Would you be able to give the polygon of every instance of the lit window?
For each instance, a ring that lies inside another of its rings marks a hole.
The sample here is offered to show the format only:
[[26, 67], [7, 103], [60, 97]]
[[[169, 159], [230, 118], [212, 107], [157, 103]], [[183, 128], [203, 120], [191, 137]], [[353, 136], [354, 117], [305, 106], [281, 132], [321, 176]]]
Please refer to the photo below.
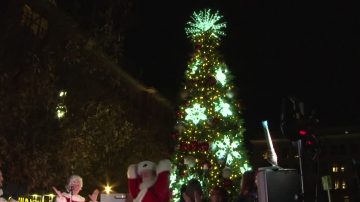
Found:
[[332, 173], [333, 172], [335, 173], [339, 171], [339, 167], [338, 167], [335, 165], [333, 165], [332, 169]]
[[342, 183], [342, 189], [346, 189], [346, 182], [345, 179]]
[[56, 115], [58, 119], [62, 119], [65, 115], [67, 112], [67, 108], [64, 101], [65, 101], [65, 100], [67, 93], [66, 91], [60, 91], [58, 95], [59, 95], [59, 103], [57, 104], [56, 111]]
[[59, 93], [59, 97], [65, 97], [67, 94], [67, 92], [65, 91], [60, 91]]
[[67, 111], [66, 106], [61, 104], [57, 104], [59, 105], [56, 107], [56, 112], [58, 119], [60, 119], [64, 117]]
[[335, 190], [340, 188], [340, 184], [339, 180], [335, 180], [334, 184], [334, 188]]
[[341, 166], [340, 170], [342, 171], [340, 172], [344, 172], [345, 169], [344, 166]]

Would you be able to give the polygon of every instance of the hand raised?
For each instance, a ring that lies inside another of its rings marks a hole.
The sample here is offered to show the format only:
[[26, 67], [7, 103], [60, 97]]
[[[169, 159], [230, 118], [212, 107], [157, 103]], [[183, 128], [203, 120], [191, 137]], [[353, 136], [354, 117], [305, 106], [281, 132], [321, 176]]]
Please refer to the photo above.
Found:
[[89, 197], [92, 202], [96, 202], [97, 200], [97, 198], [99, 194], [99, 190], [97, 189], [95, 189], [91, 195], [89, 193]]
[[53, 186], [52, 188], [58, 197], [62, 197], [62, 193]]

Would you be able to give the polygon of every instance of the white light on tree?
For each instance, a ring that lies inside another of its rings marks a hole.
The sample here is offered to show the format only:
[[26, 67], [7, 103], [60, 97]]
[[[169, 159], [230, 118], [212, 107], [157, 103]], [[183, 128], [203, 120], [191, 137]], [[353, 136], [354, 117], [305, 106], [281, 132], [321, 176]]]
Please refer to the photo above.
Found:
[[210, 31], [211, 31], [211, 36], [214, 36], [215, 38], [219, 38], [219, 36], [224, 36], [225, 34], [223, 30], [222, 29], [226, 27], [226, 23], [224, 22], [218, 22], [221, 20], [222, 16], [218, 14], [218, 11], [213, 14], [212, 14], [210, 9], [206, 9], [208, 10], [201, 11], [198, 13], [194, 12], [193, 16], [192, 17], [193, 21], [188, 22], [189, 27], [185, 29], [186, 33], [186, 34], [196, 36], [200, 35], [205, 32]]
[[216, 70], [216, 77], [215, 75], [216, 80], [220, 82], [223, 86], [226, 84], [226, 75], [221, 68], [220, 68]]
[[221, 99], [220, 98], [218, 103], [216, 103], [215, 107], [215, 111], [218, 112], [219, 112], [225, 117], [229, 116], [227, 115], [232, 115], [232, 111], [230, 109], [230, 105], [227, 103], [226, 103]]
[[187, 114], [185, 118], [185, 120], [189, 120], [193, 122], [194, 124], [198, 124], [201, 120], [206, 120], [207, 118], [207, 117], [204, 112], [205, 112], [206, 108], [200, 106], [200, 104], [196, 103], [191, 108], [187, 108], [185, 111]]
[[252, 169], [249, 165], [248, 163], [244, 163], [243, 166], [240, 167], [240, 171], [242, 174], [246, 172], [247, 171], [251, 170]]
[[195, 74], [195, 73], [199, 67], [200, 64], [201, 66], [201, 61], [200, 60], [196, 60], [194, 63], [194, 64], [191, 65], [191, 74]]
[[171, 171], [170, 180], [170, 184], [172, 184], [176, 182], [176, 173], [174, 168], [172, 172]]
[[222, 140], [215, 141], [212, 145], [212, 150], [215, 151], [216, 151], [216, 156], [220, 159], [226, 159], [226, 163], [229, 164], [230, 164], [236, 159], [242, 158], [239, 152], [235, 150], [237, 149], [237, 148], [240, 144], [240, 142], [235, 140], [231, 141], [231, 139], [226, 134]]
[[[193, 174], [191, 174], [179, 179], [179, 184], [182, 185], [186, 185], [189, 180], [196, 178], [194, 179], [198, 179], [198, 177]], [[181, 196], [180, 194], [180, 190], [175, 188], [175, 189], [172, 190], [173, 193], [172, 193], [174, 197], [174, 201], [179, 201]], [[176, 173], [174, 168], [170, 176], [170, 185], [172, 185], [176, 183]], [[200, 183], [202, 184], [202, 182], [200, 179]]]

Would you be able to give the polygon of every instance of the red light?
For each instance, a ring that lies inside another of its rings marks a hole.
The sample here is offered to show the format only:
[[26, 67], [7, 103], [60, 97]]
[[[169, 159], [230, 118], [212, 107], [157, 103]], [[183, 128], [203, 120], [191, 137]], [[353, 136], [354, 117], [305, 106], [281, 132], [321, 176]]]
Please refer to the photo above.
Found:
[[301, 130], [300, 129], [299, 134], [303, 136], [307, 135], [307, 131], [303, 130]]
[[307, 146], [308, 145], [312, 145], [314, 143], [311, 141], [306, 141]]

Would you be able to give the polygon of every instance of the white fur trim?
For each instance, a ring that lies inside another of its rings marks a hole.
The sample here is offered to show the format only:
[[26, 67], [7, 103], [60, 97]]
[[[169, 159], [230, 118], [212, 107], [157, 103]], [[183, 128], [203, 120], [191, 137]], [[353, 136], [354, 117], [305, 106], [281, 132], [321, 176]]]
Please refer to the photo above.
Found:
[[156, 168], [156, 164], [154, 162], [148, 161], [143, 161], [139, 163], [138, 163], [137, 167], [137, 171], [138, 175], [141, 175], [142, 172], [146, 170], [154, 170], [155, 172]]
[[148, 188], [152, 187], [156, 182], [157, 181], [157, 177], [155, 177], [152, 179], [147, 181], [143, 181], [139, 186], [140, 191], [137, 196], [134, 200], [134, 202], [141, 202], [144, 196], [146, 195]]
[[141, 190], [146, 189], [154, 185], [157, 180], [157, 176], [152, 179], [147, 181], [143, 181], [139, 186], [140, 191]]
[[129, 179], [133, 179], [137, 178], [136, 167], [138, 166], [135, 164], [133, 164], [129, 166], [127, 172], [127, 176]]
[[165, 159], [160, 161], [159, 162], [157, 168], [157, 174], [158, 174], [165, 171], [171, 171], [171, 161], [167, 159]]

